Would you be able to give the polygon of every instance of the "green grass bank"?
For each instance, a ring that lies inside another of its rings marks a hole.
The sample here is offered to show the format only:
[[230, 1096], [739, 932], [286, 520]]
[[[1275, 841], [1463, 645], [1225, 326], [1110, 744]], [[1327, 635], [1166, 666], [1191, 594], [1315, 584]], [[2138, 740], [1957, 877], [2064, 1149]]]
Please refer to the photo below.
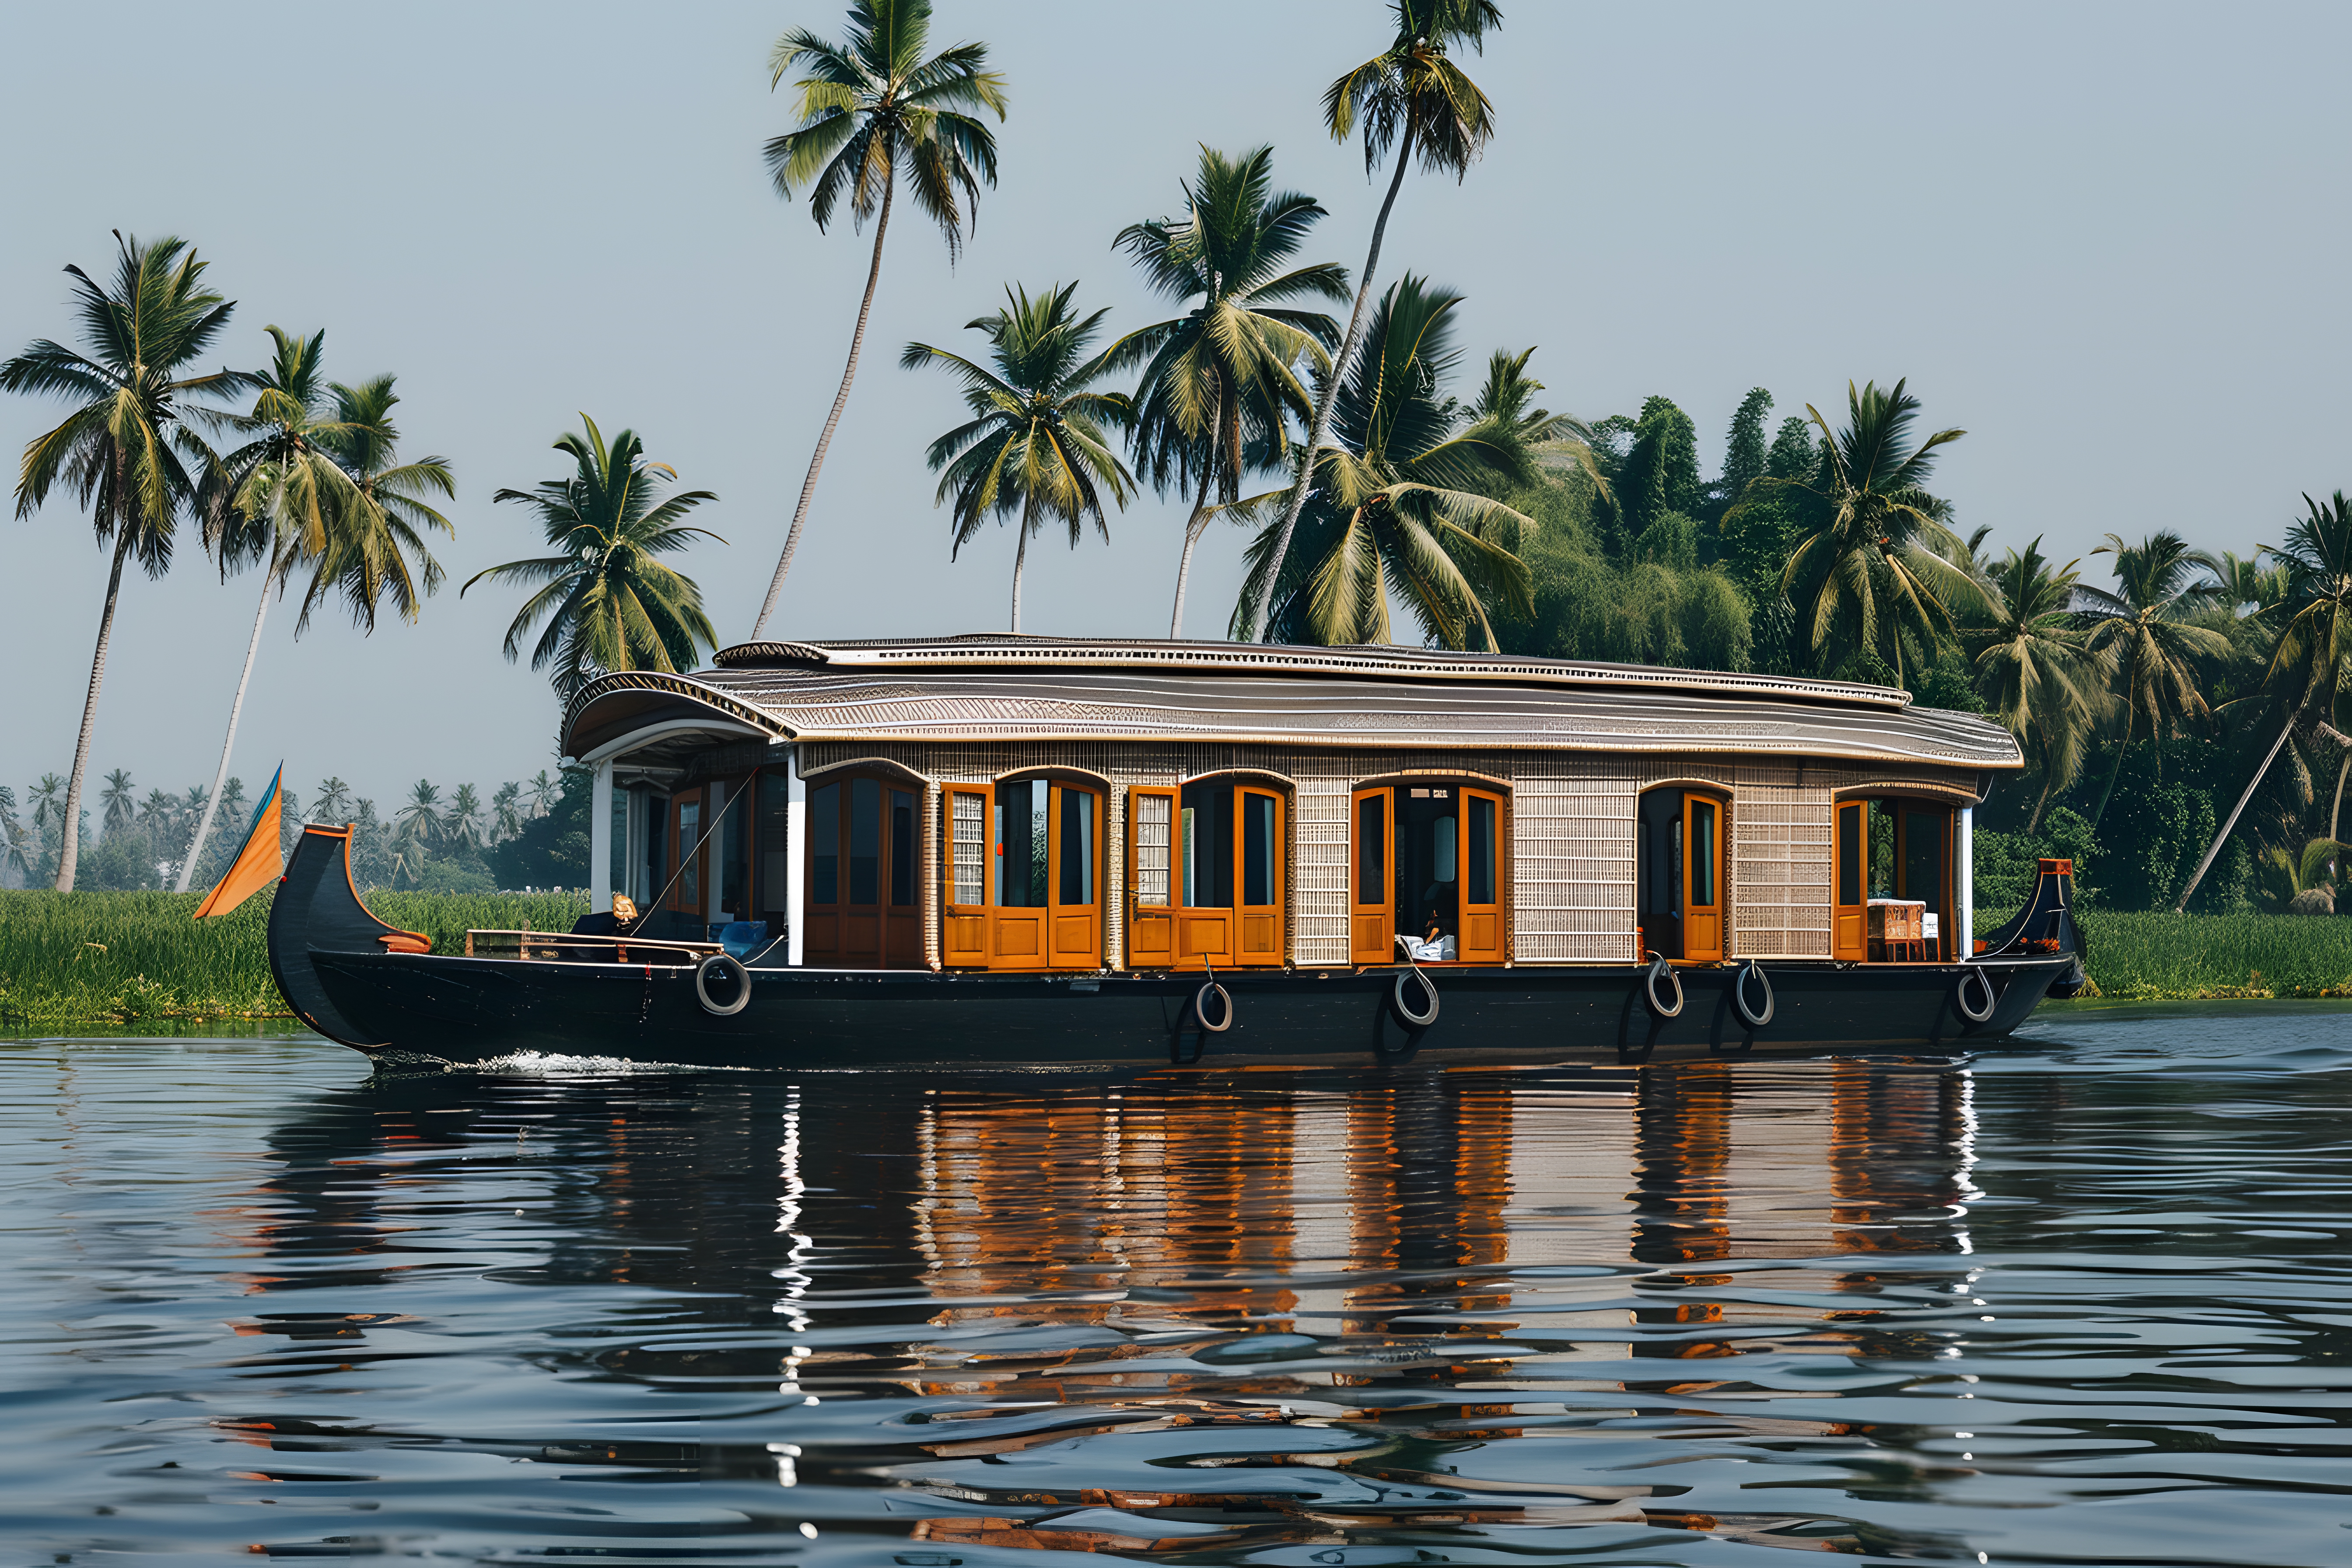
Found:
[[[16, 1031], [90, 1021], [121, 1023], [284, 1016], [287, 1011], [269, 974], [264, 935], [274, 889], [257, 896], [229, 917], [198, 923], [193, 918], [199, 893], [0, 890], [0, 1026]], [[438, 951], [460, 952], [467, 929], [568, 930], [588, 907], [585, 894], [450, 895], [380, 891], [368, 895], [369, 906], [391, 924], [431, 935]]]
[[[229, 918], [198, 924], [192, 918], [197, 893], [0, 891], [0, 1026], [18, 1031], [72, 1024], [257, 1018], [286, 1016], [268, 973], [264, 937], [271, 894], [259, 895]], [[2108, 999], [2142, 1000], [2352, 996], [2352, 920], [2257, 914], [2187, 915], [2094, 911], [2081, 916], [2096, 994]], [[586, 909], [584, 894], [467, 895], [380, 891], [369, 896], [370, 906], [393, 924], [430, 934], [440, 952], [460, 952], [467, 929], [567, 930]]]

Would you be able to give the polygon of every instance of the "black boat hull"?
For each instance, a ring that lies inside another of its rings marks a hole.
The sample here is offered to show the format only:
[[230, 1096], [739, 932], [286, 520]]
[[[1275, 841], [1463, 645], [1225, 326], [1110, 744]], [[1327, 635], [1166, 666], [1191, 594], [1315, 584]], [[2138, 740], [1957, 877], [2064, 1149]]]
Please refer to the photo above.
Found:
[[[1231, 1005], [1201, 1000], [1206, 975], [1159, 973], [1054, 976], [752, 968], [745, 1005], [724, 1016], [705, 1005], [693, 969], [679, 964], [462, 957], [380, 950], [391, 930], [364, 910], [349, 880], [341, 833], [307, 831], [279, 889], [269, 929], [273, 970], [294, 1011], [323, 1034], [375, 1057], [474, 1064], [535, 1053], [667, 1064], [795, 1071], [943, 1064], [1003, 1067], [1328, 1065], [1421, 1061], [1512, 1064], [1622, 1063], [1711, 1054], [1834, 1048], [1937, 1051], [1999, 1037], [2023, 1023], [2053, 986], [2073, 977], [2074, 957], [2060, 952], [1951, 964], [1843, 964], [1790, 960], [1760, 965], [1771, 991], [1768, 1022], [1751, 1027], [1735, 994], [1741, 965], [1679, 968], [1681, 1007], [1642, 965], [1428, 969], [1437, 1016], [1424, 1023], [1430, 1001], [1410, 972], [1392, 969], [1226, 972], [1216, 976]], [[1744, 995], [1750, 1014], [1765, 1014], [1763, 988], [1749, 977]]]

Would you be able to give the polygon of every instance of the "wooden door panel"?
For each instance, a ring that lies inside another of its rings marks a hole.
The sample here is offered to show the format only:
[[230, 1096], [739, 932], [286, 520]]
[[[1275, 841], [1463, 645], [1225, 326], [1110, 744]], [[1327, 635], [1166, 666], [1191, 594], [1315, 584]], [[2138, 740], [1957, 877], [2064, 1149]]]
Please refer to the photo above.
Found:
[[1393, 889], [1395, 845], [1393, 794], [1385, 787], [1356, 791], [1351, 795], [1349, 836], [1351, 963], [1385, 964], [1396, 962]]
[[1245, 912], [1242, 918], [1242, 946], [1238, 961], [1246, 963], [1277, 963], [1281, 961], [1280, 918], [1276, 912]]
[[876, 914], [854, 911], [841, 918], [844, 933], [843, 953], [845, 961], [857, 967], [877, 967], [880, 957], [881, 919]]
[[949, 965], [984, 965], [988, 960], [985, 917], [979, 915], [950, 914], [943, 921], [942, 944], [942, 961]]
[[1395, 956], [1392, 935], [1392, 916], [1385, 911], [1376, 915], [1358, 914], [1351, 921], [1351, 962], [1358, 963], [1390, 963]]
[[1835, 914], [1833, 925], [1833, 955], [1840, 959], [1856, 959], [1862, 955], [1865, 944], [1864, 916], [1861, 910], [1840, 909]]
[[1229, 939], [1232, 917], [1226, 910], [1199, 911], [1186, 910], [1176, 916], [1180, 932], [1179, 960], [1197, 960], [1205, 957], [1214, 960], [1228, 960], [1232, 952]]
[[1464, 962], [1498, 963], [1501, 956], [1500, 920], [1493, 913], [1473, 913], [1465, 917], [1460, 948]]
[[1098, 962], [1098, 947], [1095, 937], [1098, 927], [1096, 910], [1088, 908], [1076, 911], [1056, 910], [1052, 924], [1054, 944], [1053, 956], [1055, 967], [1096, 967]]
[[1505, 962], [1503, 908], [1507, 874], [1506, 855], [1505, 805], [1501, 795], [1465, 788], [1462, 795], [1461, 842], [1457, 861], [1462, 900], [1458, 949], [1459, 962], [1493, 964]]
[[1168, 914], [1139, 912], [1129, 923], [1127, 944], [1127, 961], [1129, 967], [1163, 967], [1172, 961], [1173, 921]]
[[894, 909], [886, 921], [884, 966], [893, 968], [918, 968], [925, 966], [919, 912]]
[[991, 958], [994, 967], [1013, 968], [1045, 968], [1046, 912], [1043, 910], [993, 910]]
[[1693, 910], [1688, 916], [1686, 922], [1685, 955], [1695, 959], [1719, 959], [1722, 954], [1721, 933], [1721, 917], [1715, 912]]

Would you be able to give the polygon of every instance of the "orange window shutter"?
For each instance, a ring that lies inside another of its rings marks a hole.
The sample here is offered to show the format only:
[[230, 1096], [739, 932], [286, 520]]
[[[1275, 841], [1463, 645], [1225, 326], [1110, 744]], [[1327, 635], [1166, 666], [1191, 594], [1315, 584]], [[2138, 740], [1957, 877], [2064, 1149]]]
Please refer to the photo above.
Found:
[[1395, 962], [1393, 872], [1395, 847], [1393, 792], [1386, 787], [1355, 790], [1350, 804], [1350, 962], [1359, 964], [1382, 964]]
[[988, 963], [987, 917], [990, 794], [985, 787], [950, 784], [942, 787], [946, 849], [943, 864], [941, 953], [944, 964], [953, 967], [984, 967]]
[[1134, 787], [1129, 793], [1129, 878], [1130, 917], [1128, 924], [1126, 962], [1129, 968], [1167, 968], [1173, 961], [1173, 909], [1175, 888], [1174, 837], [1178, 792], [1172, 788]]

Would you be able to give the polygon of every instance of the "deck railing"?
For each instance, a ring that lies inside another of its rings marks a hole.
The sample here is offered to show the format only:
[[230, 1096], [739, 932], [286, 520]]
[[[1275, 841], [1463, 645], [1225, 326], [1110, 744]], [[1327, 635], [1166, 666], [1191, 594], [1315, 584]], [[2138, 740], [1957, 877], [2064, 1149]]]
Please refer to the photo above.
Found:
[[465, 955], [556, 962], [569, 955], [593, 960], [692, 965], [707, 955], [725, 951], [720, 943], [608, 935], [581, 935], [521, 930], [468, 930], [466, 933]]

